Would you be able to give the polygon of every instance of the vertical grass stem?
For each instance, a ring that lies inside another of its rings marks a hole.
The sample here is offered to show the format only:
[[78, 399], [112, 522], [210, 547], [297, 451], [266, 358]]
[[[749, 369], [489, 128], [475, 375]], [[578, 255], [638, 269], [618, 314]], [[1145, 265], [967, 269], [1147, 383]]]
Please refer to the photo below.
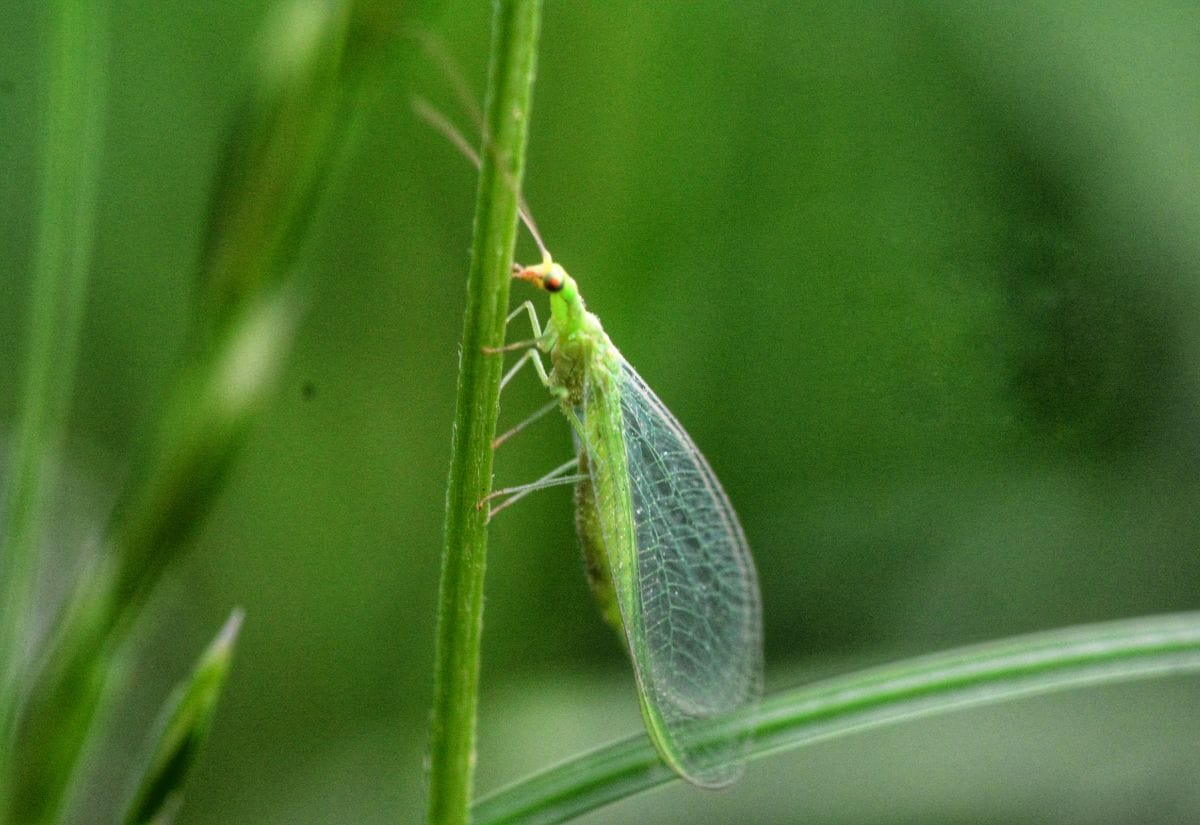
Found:
[[440, 583], [435, 661], [434, 700], [430, 733], [428, 823], [459, 825], [468, 821], [474, 765], [475, 732], [486, 543], [485, 511], [476, 506], [490, 491], [492, 472], [492, 440], [495, 434], [502, 361], [499, 355], [483, 353], [482, 348], [501, 346], [503, 339], [534, 71], [541, 0], [498, 0], [495, 5], [484, 123], [484, 141], [465, 314], [447, 501], [446, 538]]

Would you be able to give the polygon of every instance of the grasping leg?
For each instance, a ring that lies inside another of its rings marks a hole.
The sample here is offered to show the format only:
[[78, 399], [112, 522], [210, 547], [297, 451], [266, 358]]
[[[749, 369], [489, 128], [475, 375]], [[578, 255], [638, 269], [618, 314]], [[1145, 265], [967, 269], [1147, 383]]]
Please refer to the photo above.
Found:
[[538, 320], [532, 301], [525, 301], [512, 311], [506, 318], [506, 326], [524, 311], [527, 315], [535, 337], [531, 340], [511, 343], [498, 348], [483, 347], [481, 351], [487, 354], [494, 354], [522, 350], [526, 350], [523, 354], [504, 375], [500, 385], [502, 390], [526, 362], [532, 362], [543, 385], [550, 387], [550, 379], [540, 357], [541, 353], [538, 347], [544, 336], [543, 330]]
[[527, 313], [534, 335], [534, 339], [510, 343], [498, 348], [482, 347], [480, 351], [486, 354], [494, 354], [520, 350], [536, 346], [543, 336], [543, 331], [538, 320], [532, 301], [527, 300], [514, 309], [506, 318], [505, 323], [506, 327], [523, 311]]
[[[547, 387], [555, 398], [509, 430], [494, 439], [491, 446], [493, 450], [560, 405], [560, 400], [566, 393], [565, 388], [553, 386], [549, 375], [541, 359], [541, 351], [538, 346], [545, 336], [531, 301], [525, 301], [511, 312], [506, 319], [506, 325], [522, 313], [526, 313], [535, 336], [531, 341], [518, 342], [498, 348], [482, 348], [484, 353], [491, 354], [526, 349], [520, 358], [506, 371], [501, 380], [500, 387], [502, 391], [526, 363], [531, 363], [543, 385]], [[564, 476], [577, 462], [572, 459], [541, 478], [529, 484], [494, 491], [476, 504], [480, 509], [491, 499], [505, 495], [511, 496], [496, 507], [489, 509], [488, 519], [534, 490], [578, 481], [583, 477], [579, 475]]]

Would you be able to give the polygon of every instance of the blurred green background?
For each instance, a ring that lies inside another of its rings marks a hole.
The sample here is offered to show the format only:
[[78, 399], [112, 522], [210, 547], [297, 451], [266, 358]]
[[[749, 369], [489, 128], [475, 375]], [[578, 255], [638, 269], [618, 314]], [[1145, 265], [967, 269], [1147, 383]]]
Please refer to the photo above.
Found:
[[[1200, 12], [1193, 3], [1041, 3], [571, 2], [547, 0], [525, 192], [549, 246], [576, 278], [614, 341], [686, 426], [712, 463], [740, 514], [760, 569], [769, 690], [949, 646], [1075, 623], [1194, 608], [1200, 603], [1200, 371]], [[368, 96], [325, 191], [299, 263], [311, 273], [310, 307], [280, 394], [245, 449], [194, 549], [162, 589], [139, 637], [140, 654], [80, 823], [97, 819], [141, 748], [155, 709], [235, 604], [248, 612], [233, 674], [179, 823], [377, 823], [419, 820], [446, 474], [474, 195], [474, 170], [408, 110], [410, 95], [422, 95], [473, 131], [442, 72], [399, 37], [414, 32], [440, 37], [474, 89], [483, 90], [490, 3], [463, 1], [406, 6], [377, 96]], [[98, 243], [51, 577], [61, 583], [114, 499], [183, 351], [206, 206], [225, 133], [245, 92], [271, 2], [163, 4], [112, 2], [111, 82]], [[1170, 823], [1200, 820], [1198, 685], [1194, 677], [1079, 692], [906, 724], [755, 763], [739, 786], [718, 795], [676, 785], [591, 815], [586, 822]], [[477, 783], [483, 791], [640, 727], [632, 678], [619, 646], [593, 609], [578, 557], [568, 490], [550, 490], [506, 512], [491, 531]], [[40, 8], [33, 0], [8, 0], [0, 45], [0, 394], [4, 423], [14, 410], [34, 227]], [[558, 464], [572, 447], [566, 426], [548, 418], [497, 456], [497, 482], [518, 484]], [[502, 427], [545, 400], [531, 373], [503, 396]]]

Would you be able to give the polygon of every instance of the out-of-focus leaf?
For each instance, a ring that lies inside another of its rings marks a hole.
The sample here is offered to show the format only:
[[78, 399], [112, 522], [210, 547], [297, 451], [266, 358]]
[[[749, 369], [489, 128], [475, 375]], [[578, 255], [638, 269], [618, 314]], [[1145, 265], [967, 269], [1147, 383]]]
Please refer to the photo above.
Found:
[[235, 126], [212, 203], [206, 247], [200, 263], [201, 286], [193, 339], [146, 450], [135, 460], [133, 474], [111, 516], [99, 561], [81, 580], [60, 623], [19, 730], [19, 762], [13, 795], [14, 815], [19, 822], [51, 822], [71, 791], [75, 768], [102, 707], [107, 674], [124, 638], [165, 571], [178, 557], [209, 510], [233, 460], [270, 396], [291, 348], [302, 303], [294, 257], [309, 224], [320, 183], [338, 143], [339, 107], [346, 97], [338, 72], [346, 33], [347, 5], [323, 0], [291, 0], [264, 35], [256, 84]]
[[105, 61], [107, 25], [98, 3], [59, 0], [45, 4], [45, 74], [41, 153], [41, 182], [30, 308], [26, 328], [25, 370], [14, 454], [0, 493], [0, 818], [7, 806], [12, 771], [20, 699], [28, 673], [31, 612], [36, 590], [37, 553], [46, 498], [65, 433], [90, 272], [97, 208], [102, 129], [107, 80]]
[[171, 820], [181, 801], [184, 783], [210, 728], [216, 706], [227, 678], [236, 641], [243, 617], [241, 610], [235, 610], [202, 655], [190, 677], [179, 685], [167, 702], [157, 729], [152, 753], [146, 765], [124, 819], [125, 825], [163, 825]]

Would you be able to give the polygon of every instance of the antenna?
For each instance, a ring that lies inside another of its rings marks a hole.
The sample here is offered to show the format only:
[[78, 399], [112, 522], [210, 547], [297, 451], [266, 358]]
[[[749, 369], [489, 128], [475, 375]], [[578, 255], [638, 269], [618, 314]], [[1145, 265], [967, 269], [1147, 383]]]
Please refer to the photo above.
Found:
[[[482, 167], [480, 156], [468, 142], [462, 134], [449, 120], [423, 98], [413, 97], [412, 107], [416, 115], [444, 136], [470, 161], [478, 168]], [[553, 260], [533, 219], [523, 195], [517, 191], [519, 215], [538, 247], [546, 264]], [[502, 170], [511, 189], [516, 190], [515, 182], [507, 172]]]
[[451, 88], [457, 101], [478, 130], [482, 131], [483, 125], [482, 111], [467, 80], [464, 75], [461, 68], [450, 52], [442, 38], [428, 31], [419, 31], [412, 34], [421, 47], [427, 58], [436, 65]]

